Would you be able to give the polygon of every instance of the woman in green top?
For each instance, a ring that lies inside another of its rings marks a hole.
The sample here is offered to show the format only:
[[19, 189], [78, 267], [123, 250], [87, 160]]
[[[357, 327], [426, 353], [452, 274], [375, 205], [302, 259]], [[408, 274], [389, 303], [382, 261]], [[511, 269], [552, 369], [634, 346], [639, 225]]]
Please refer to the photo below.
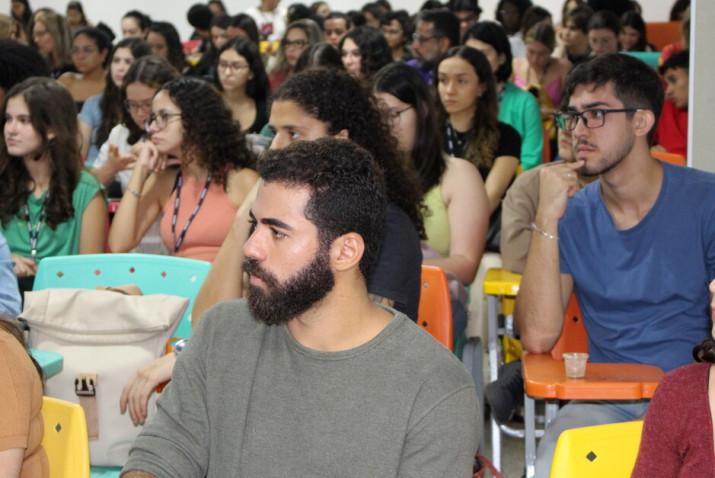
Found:
[[31, 78], [11, 88], [5, 98], [0, 119], [3, 131], [0, 147], [0, 230], [5, 235], [15, 263], [15, 271], [24, 290], [31, 289], [38, 263], [43, 258], [52, 256], [103, 252], [105, 240], [107, 210], [100, 184], [92, 175], [82, 170], [79, 151], [77, 114], [71, 94], [54, 80], [43, 78]]
[[520, 161], [523, 172], [542, 163], [544, 133], [539, 105], [534, 95], [514, 85], [509, 79], [512, 75], [512, 52], [508, 37], [502, 26], [496, 22], [486, 21], [481, 21], [472, 26], [466, 33], [464, 39], [464, 44], [480, 51], [484, 54], [489, 62], [497, 82], [497, 90], [499, 101], [498, 120], [511, 126], [518, 132], [522, 140]]
[[[489, 215], [489, 206], [484, 184], [476, 167], [466, 160], [446, 156], [443, 152], [432, 95], [416, 70], [403, 63], [393, 63], [379, 70], [375, 77], [373, 88], [390, 126], [392, 136], [398, 141], [398, 148], [405, 157], [406, 166], [418, 173], [427, 209], [424, 218], [428, 249], [423, 248], [424, 258], [422, 263], [438, 266], [465, 286], [469, 285], [474, 279], [484, 248]], [[459, 337], [466, 326], [466, 309], [457, 309], [459, 304], [453, 300], [455, 334]]]

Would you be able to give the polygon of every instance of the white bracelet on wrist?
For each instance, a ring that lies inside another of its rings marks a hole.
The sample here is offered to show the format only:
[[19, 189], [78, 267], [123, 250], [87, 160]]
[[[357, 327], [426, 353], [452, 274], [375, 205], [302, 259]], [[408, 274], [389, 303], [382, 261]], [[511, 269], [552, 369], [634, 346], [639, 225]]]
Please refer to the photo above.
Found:
[[529, 229], [540, 234], [541, 235], [549, 239], [554, 240], [558, 240], [558, 236], [553, 234], [551, 234], [538, 227], [534, 221], [530, 225]]

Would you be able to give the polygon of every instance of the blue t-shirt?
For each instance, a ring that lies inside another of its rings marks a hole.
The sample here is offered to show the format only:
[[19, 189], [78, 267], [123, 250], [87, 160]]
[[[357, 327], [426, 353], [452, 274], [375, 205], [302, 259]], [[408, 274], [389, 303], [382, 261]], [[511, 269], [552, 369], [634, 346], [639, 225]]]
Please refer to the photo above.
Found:
[[15, 274], [10, 250], [4, 236], [0, 232], [0, 314], [5, 314], [14, 319], [21, 311], [21, 299], [18, 287], [17, 278]]
[[626, 230], [617, 230], [601, 196], [600, 182], [596, 181], [575, 195], [559, 225], [561, 272], [573, 276], [575, 292], [582, 310], [589, 339], [590, 358], [595, 362], [622, 362], [652, 364], [668, 371], [693, 361], [691, 352], [694, 346], [710, 335], [708, 282], [715, 277], [715, 175], [696, 170], [663, 163], [663, 179], [660, 193], [653, 207], [638, 225]]
[[103, 94], [99, 94], [88, 98], [84, 103], [81, 111], [79, 114], [79, 119], [90, 126], [92, 130], [90, 145], [85, 163], [86, 166], [92, 166], [99, 152], [99, 147], [96, 143], [95, 137], [98, 129], [101, 124], [102, 116], [100, 108], [100, 102]]

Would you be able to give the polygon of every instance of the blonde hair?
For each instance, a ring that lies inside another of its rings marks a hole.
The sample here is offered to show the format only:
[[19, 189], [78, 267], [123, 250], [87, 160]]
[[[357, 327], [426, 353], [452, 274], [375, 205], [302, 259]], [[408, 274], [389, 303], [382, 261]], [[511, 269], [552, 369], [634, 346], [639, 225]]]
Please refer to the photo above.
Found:
[[51, 10], [45, 11], [40, 15], [36, 15], [35, 24], [39, 22], [44, 25], [48, 33], [52, 36], [54, 45], [53, 51], [47, 59], [52, 67], [59, 67], [63, 65], [71, 63], [71, 40], [70, 31], [65, 19], [62, 15]]

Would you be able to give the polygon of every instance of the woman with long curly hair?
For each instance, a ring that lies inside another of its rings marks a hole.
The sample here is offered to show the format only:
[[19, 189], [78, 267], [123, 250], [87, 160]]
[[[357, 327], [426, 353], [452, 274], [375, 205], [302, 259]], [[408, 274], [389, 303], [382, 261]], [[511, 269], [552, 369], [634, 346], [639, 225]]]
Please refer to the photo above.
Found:
[[341, 40], [339, 46], [341, 53], [343, 63], [347, 71], [353, 76], [359, 79], [370, 81], [372, 77], [379, 69], [392, 62], [392, 56], [390, 48], [382, 32], [372, 27], [362, 26], [349, 31]]
[[103, 93], [91, 97], [86, 100], [79, 115], [79, 127], [82, 138], [81, 151], [87, 165], [93, 164], [99, 152], [99, 147], [108, 139], [110, 131], [121, 122], [122, 112], [122, 99], [121, 90], [122, 82], [131, 65], [138, 59], [151, 53], [149, 45], [142, 40], [135, 38], [127, 38], [120, 41], [113, 49], [109, 61], [109, 67], [106, 72], [105, 87]]
[[259, 51], [255, 44], [249, 40], [240, 38], [230, 41], [219, 50], [216, 66], [215, 81], [231, 109], [234, 119], [240, 122], [242, 131], [249, 133], [259, 133], [268, 121], [267, 110], [268, 80]]
[[173, 255], [211, 261], [230, 230], [236, 211], [258, 178], [253, 168], [254, 158], [247, 148], [245, 140], [222, 97], [209, 83], [193, 78], [181, 78], [163, 85], [152, 99], [152, 112], [146, 122], [146, 130], [151, 140], [139, 143], [134, 149], [137, 158], [132, 175], [112, 224], [109, 237], [109, 246], [113, 252], [126, 252], [137, 246], [149, 228], [163, 211], [161, 234], [163, 243]]
[[[145, 123], [151, 112], [152, 99], [158, 90], [166, 83], [179, 77], [179, 73], [164, 59], [152, 55], [140, 58], [130, 66], [122, 81], [119, 101], [121, 109], [120, 122], [110, 130], [107, 140], [101, 146], [91, 171], [105, 186], [109, 186], [108, 191], [110, 197], [121, 197], [131, 177], [131, 168], [136, 160], [136, 155], [132, 154], [132, 147], [146, 136]], [[118, 188], [113, 185], [114, 179], [118, 182]], [[139, 41], [135, 39], [125, 39], [130, 40]]]
[[42, 78], [31, 78], [11, 88], [6, 97], [0, 119], [4, 132], [0, 145], [0, 230], [6, 238], [15, 262], [15, 270], [23, 290], [31, 290], [38, 262], [45, 257], [103, 252], [107, 211], [101, 186], [91, 174], [82, 170], [79, 152], [76, 114], [72, 98], [66, 89], [53, 80]]
[[660, 382], [645, 416], [639, 454], [631, 477], [642, 478], [657, 476], [661, 478], [671, 478], [697, 476], [711, 476], [715, 467], [715, 316], [715, 280], [709, 286], [711, 297], [711, 319], [713, 323], [712, 336], [693, 349], [693, 357], [697, 363], [683, 366], [668, 373]]

